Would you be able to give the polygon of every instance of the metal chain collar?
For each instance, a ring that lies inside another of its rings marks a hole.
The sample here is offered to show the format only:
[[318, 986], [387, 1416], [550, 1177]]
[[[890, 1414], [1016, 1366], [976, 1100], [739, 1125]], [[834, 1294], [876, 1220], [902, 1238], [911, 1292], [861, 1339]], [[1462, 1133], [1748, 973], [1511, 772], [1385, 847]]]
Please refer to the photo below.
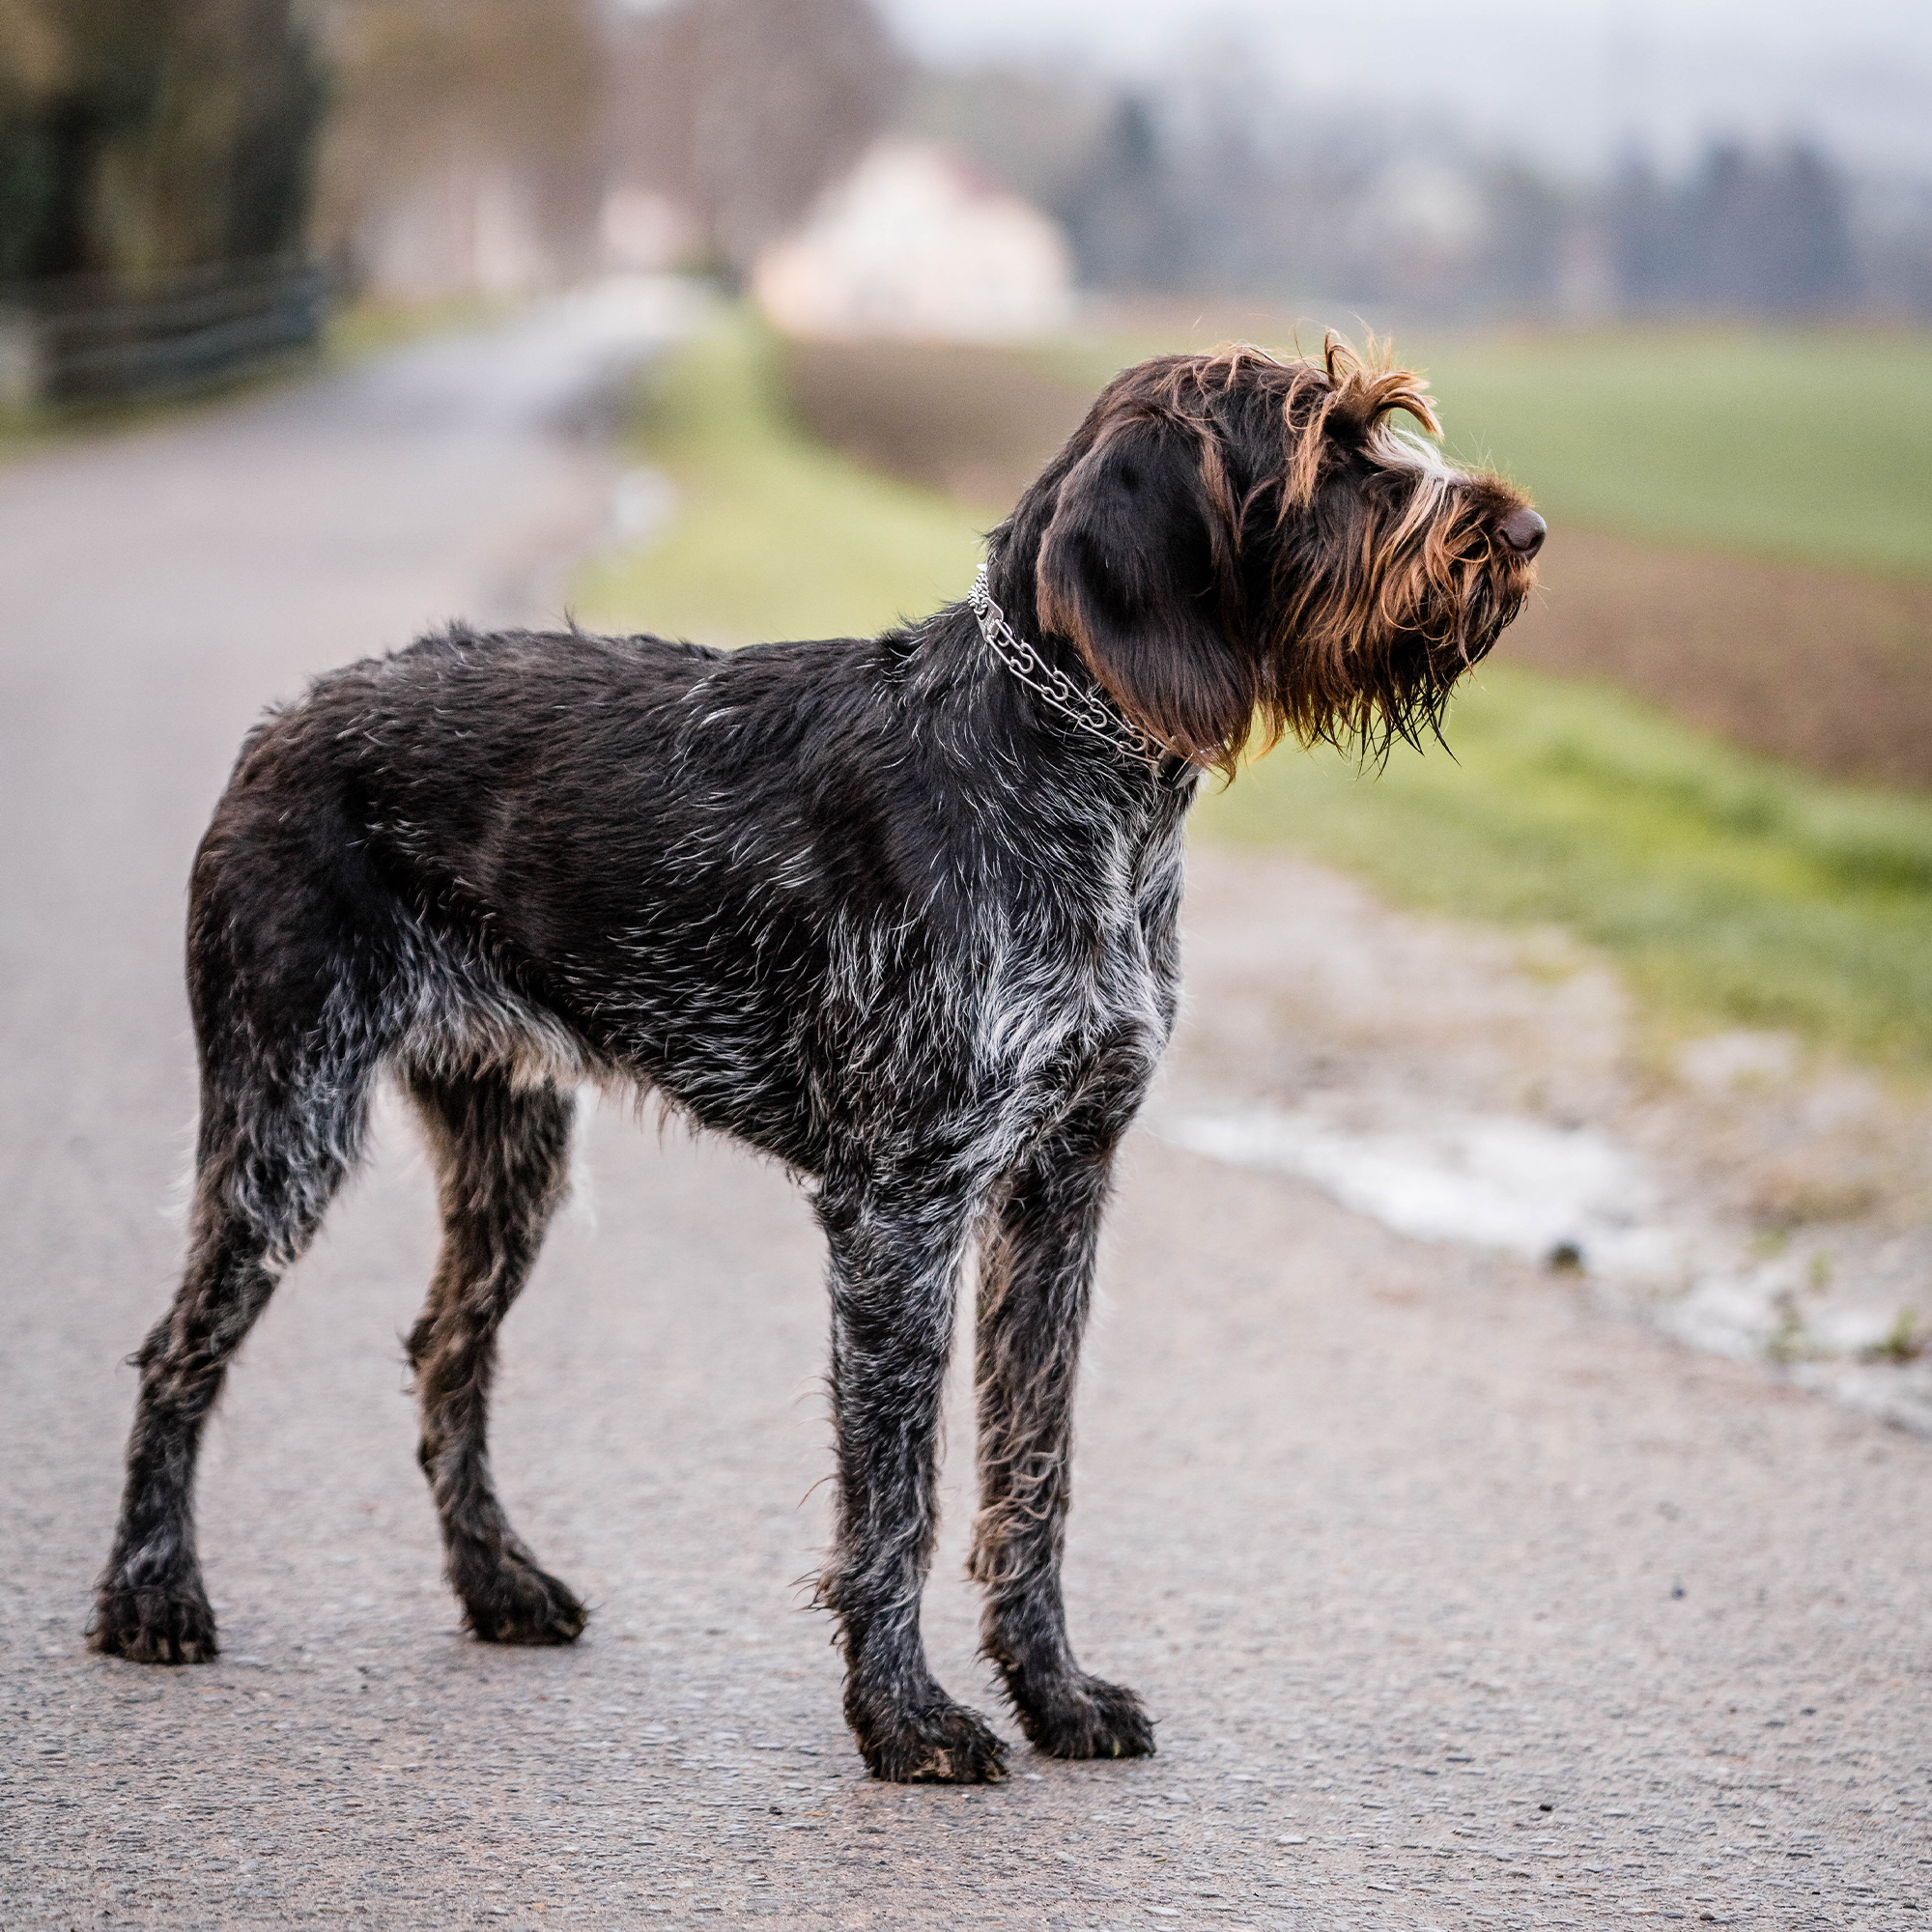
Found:
[[1094, 687], [1080, 685], [1039, 656], [1034, 647], [1011, 630], [1000, 606], [988, 589], [988, 564], [981, 562], [968, 599], [985, 643], [1014, 676], [1075, 725], [1110, 744], [1116, 750], [1156, 765], [1162, 754], [1160, 746], [1121, 715]]

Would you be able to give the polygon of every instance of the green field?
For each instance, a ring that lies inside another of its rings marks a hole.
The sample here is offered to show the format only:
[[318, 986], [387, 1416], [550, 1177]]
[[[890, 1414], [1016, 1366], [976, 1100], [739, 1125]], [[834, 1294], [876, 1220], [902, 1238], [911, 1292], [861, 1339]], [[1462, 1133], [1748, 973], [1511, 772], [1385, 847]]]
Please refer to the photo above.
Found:
[[[1482, 337], [1398, 337], [1399, 358], [1429, 373], [1455, 459], [1492, 464], [1523, 482], [1552, 521], [1685, 547], [1722, 549], [1888, 576], [1932, 579], [1932, 331], [1717, 327], [1498, 332]], [[1205, 346], [1205, 342], [1137, 335], [1096, 339], [1050, 355], [1053, 366], [1090, 385], [1154, 350]], [[1304, 347], [1320, 341], [1320, 328], [1301, 328]]]
[[[1781, 1025], [1815, 1042], [1917, 1076], [1932, 1070], [1932, 801], [1829, 785], [1714, 743], [1634, 700], [1597, 687], [1496, 666], [1458, 702], [1447, 736], [1457, 754], [1398, 753], [1380, 775], [1359, 775], [1332, 754], [1279, 751], [1202, 807], [1197, 836], [1232, 843], [1291, 846], [1361, 874], [1393, 899], [1492, 921], [1562, 923], [1617, 962], [1666, 1025]], [[723, 639], [864, 633], [965, 591], [979, 551], [972, 519], [948, 497], [885, 479], [817, 446], [796, 427], [774, 386], [770, 342], [738, 319], [667, 365], [639, 405], [635, 453], [677, 481], [681, 509], [654, 544], [606, 559], [583, 582], [578, 609], [586, 621]]]

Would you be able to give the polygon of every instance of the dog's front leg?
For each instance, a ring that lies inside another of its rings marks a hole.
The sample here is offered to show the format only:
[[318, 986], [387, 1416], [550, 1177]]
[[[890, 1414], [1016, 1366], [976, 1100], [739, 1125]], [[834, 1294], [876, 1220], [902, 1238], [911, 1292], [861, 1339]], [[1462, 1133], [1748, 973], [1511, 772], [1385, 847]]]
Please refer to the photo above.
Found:
[[1067, 1643], [1060, 1567], [1070, 1491], [1071, 1408], [1080, 1342], [1087, 1317], [1098, 1230], [1109, 1190], [1112, 1136], [1065, 1137], [1018, 1175], [987, 1231], [982, 1249], [977, 1328], [976, 1377], [980, 1426], [980, 1508], [970, 1568], [988, 1592], [982, 1625], [984, 1652], [998, 1668], [1025, 1734], [1038, 1749], [1065, 1758], [1142, 1756], [1154, 1751], [1151, 1724], [1134, 1691], [1082, 1672]]
[[828, 1186], [817, 1204], [832, 1254], [833, 1343], [832, 1378], [840, 1481], [835, 1553], [819, 1586], [820, 1599], [838, 1616], [847, 1665], [845, 1714], [872, 1775], [889, 1781], [986, 1782], [1004, 1777], [1006, 1747], [978, 1715], [952, 1701], [928, 1672], [920, 1627], [921, 1599], [933, 1547], [939, 1411], [954, 1319], [957, 1272], [973, 1218], [972, 1201], [934, 1201], [929, 1190]]

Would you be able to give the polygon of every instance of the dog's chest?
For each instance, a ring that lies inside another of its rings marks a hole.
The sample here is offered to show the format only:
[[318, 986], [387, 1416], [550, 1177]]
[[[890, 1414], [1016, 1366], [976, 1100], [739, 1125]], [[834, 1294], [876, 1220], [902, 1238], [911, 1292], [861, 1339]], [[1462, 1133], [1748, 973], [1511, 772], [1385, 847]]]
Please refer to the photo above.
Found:
[[986, 1088], [1010, 1099], [1051, 1104], [1058, 1092], [1108, 1068], [1152, 1070], [1171, 1032], [1177, 993], [1172, 894], [1140, 894], [1126, 878], [1112, 885], [1103, 877], [1064, 880], [1058, 892], [1002, 908], [978, 952], [983, 966], [959, 989], [977, 1073]]

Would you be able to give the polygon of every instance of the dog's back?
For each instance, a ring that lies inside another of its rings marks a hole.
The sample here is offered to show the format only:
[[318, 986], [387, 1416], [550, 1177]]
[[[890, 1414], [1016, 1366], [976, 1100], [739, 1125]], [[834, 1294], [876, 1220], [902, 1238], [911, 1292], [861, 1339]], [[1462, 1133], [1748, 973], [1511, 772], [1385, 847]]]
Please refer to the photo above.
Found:
[[[196, 859], [190, 894], [189, 986], [205, 1057], [245, 1040], [256, 1054], [328, 1060], [332, 1091], [360, 1086], [384, 1060], [434, 1070], [486, 1064], [576, 1079], [606, 1073], [660, 1085], [703, 1037], [753, 1024], [775, 975], [812, 970], [804, 922], [777, 898], [761, 910], [758, 956], [721, 944], [696, 974], [693, 934], [745, 926], [771, 861], [759, 848], [787, 838], [782, 809], [752, 824], [730, 803], [739, 760], [757, 762], [769, 807], [798, 789], [796, 767], [814, 753], [800, 690], [835, 688], [858, 645], [781, 646], [765, 666], [651, 638], [451, 632], [330, 675], [251, 735]], [[735, 1041], [734, 1128], [803, 1155], [794, 1122], [762, 1120], [742, 1077], [749, 1042]]]

